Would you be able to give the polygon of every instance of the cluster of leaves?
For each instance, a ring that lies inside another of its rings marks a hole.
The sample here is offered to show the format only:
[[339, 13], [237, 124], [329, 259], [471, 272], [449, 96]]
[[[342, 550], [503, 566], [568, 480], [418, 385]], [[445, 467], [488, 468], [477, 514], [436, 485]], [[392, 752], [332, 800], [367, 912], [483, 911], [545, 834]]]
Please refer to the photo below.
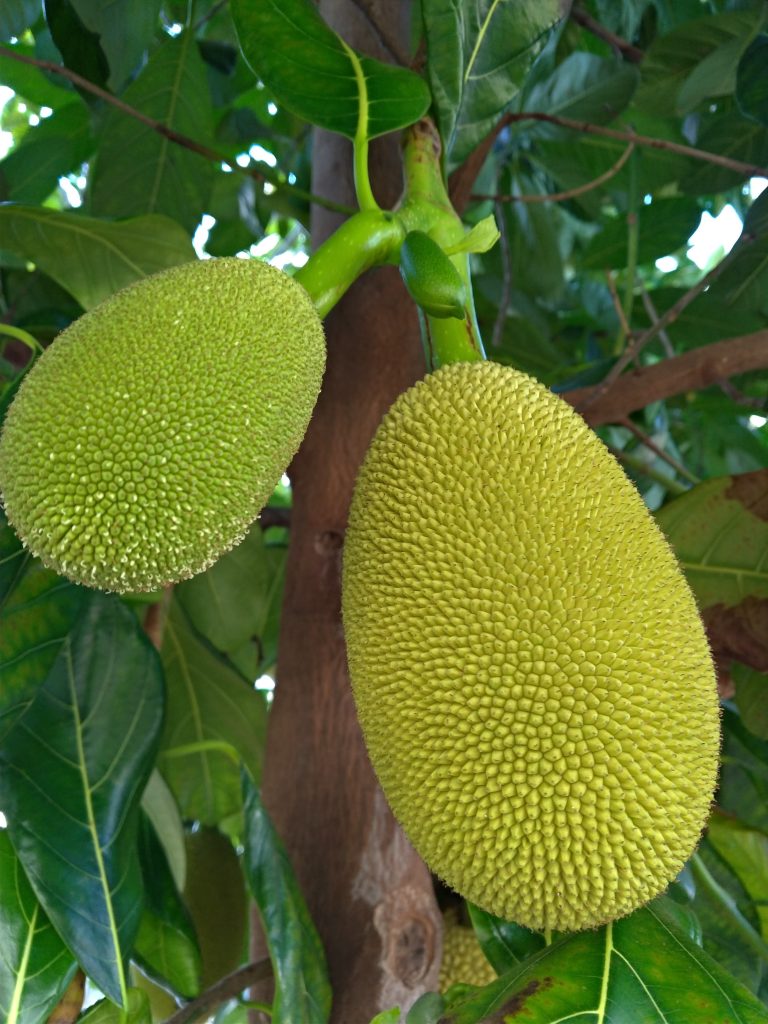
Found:
[[[411, 49], [423, 76], [351, 52], [304, 0], [199, 0], [194, 6], [174, 0], [47, 0], [5, 0], [0, 11], [0, 81], [14, 91], [0, 122], [13, 143], [0, 171], [0, 310], [2, 320], [47, 343], [73, 318], [136, 278], [195, 257], [192, 239], [211, 256], [250, 252], [288, 261], [307, 246], [312, 124], [342, 133], [358, 143], [410, 124], [430, 107], [443, 137], [446, 172], [460, 171], [503, 117], [465, 213], [472, 224], [495, 212], [502, 243], [473, 261], [477, 310], [491, 357], [526, 370], [562, 391], [602, 380], [635, 336], [676, 306], [702, 276], [687, 255], [688, 239], [704, 213], [732, 204], [745, 229], [720, 271], [637, 357], [648, 364], [768, 328], [768, 193], [750, 205], [745, 171], [699, 158], [680, 147], [694, 147], [745, 165], [768, 165], [767, 38], [763, 3], [593, 0], [562, 21], [558, 3], [422, 0]], [[330, 995], [316, 933], [257, 792], [269, 705], [252, 681], [274, 669], [287, 531], [256, 526], [242, 545], [202, 576], [144, 602], [88, 593], [39, 566], [3, 523], [0, 533], [0, 804], [9, 824], [0, 834], [0, 1011], [11, 1024], [44, 1022], [81, 967], [107, 998], [84, 1015], [91, 1024], [122, 1019], [138, 1023], [172, 1015], [176, 999], [190, 999], [247, 958], [249, 902], [262, 912], [277, 986], [272, 1019], [317, 1024], [329, 1015]], [[716, 385], [650, 404], [629, 424], [604, 429], [665, 528], [701, 604], [724, 675], [724, 766], [717, 807], [700, 850], [667, 896], [608, 930], [544, 940], [472, 908], [475, 929], [500, 979], [484, 990], [425, 995], [408, 1014], [409, 1024], [440, 1020], [471, 1024], [489, 1015], [552, 1019], [766, 1022], [768, 997], [768, 735], [765, 622], [768, 593], [768, 437], [754, 406], [768, 397], [766, 378], [753, 372], [724, 390]], [[4, 349], [5, 406], [18, 386], [21, 350], [12, 343]], [[247, 1010], [229, 1001], [215, 1019], [240, 1023]], [[674, 256], [677, 268], [664, 274], [655, 263]], [[554, 191], [568, 194], [558, 202], [535, 201]], [[643, 147], [636, 133], [662, 143]]]

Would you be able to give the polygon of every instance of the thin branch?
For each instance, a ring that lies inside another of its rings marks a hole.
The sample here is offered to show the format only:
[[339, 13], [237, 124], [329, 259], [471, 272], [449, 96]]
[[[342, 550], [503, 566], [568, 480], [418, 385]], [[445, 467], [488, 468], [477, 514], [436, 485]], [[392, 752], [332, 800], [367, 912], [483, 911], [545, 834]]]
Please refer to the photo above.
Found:
[[380, 23], [380, 19], [377, 14], [376, 4], [370, 0], [352, 0], [352, 2], [366, 19], [382, 47], [399, 65], [408, 66], [410, 59], [409, 55], [402, 50], [397, 39], [386, 31]]
[[689, 488], [670, 477], [648, 465], [642, 457], [632, 452], [627, 452], [609, 445], [608, 449], [615, 458], [639, 474], [659, 483], [667, 489], [671, 494], [680, 495], [687, 492]]
[[619, 296], [614, 279], [613, 274], [607, 268], [604, 272], [606, 277], [608, 287], [611, 297], [620, 325], [623, 336], [628, 339], [632, 339], [632, 331], [626, 316], [625, 311]]
[[193, 27], [193, 31], [196, 33], [199, 29], [220, 12], [227, 4], [229, 0], [219, 0], [219, 2], [214, 4], [209, 10], [202, 15]]
[[756, 176], [768, 177], [768, 168], [735, 160], [719, 154], [663, 139], [640, 135], [630, 130], [619, 130], [540, 112], [507, 113], [493, 130], [494, 136], [506, 125], [527, 120], [534, 120], [549, 123], [586, 134], [592, 134], [642, 146], [663, 150], [718, 165], [748, 177]]
[[707, 274], [691, 288], [644, 332], [632, 340], [601, 383], [593, 389], [592, 394], [584, 400], [581, 411], [598, 401], [614, 385], [630, 362], [635, 359], [642, 349], [664, 329], [676, 320], [692, 301], [710, 286], [722, 273], [743, 251], [745, 247], [754, 241], [753, 236], [746, 236], [743, 242], [736, 246]]
[[31, 57], [0, 46], [0, 55], [64, 77], [82, 89], [98, 97], [172, 142], [218, 164], [225, 164], [235, 171], [260, 182], [268, 182], [280, 191], [291, 194], [333, 211], [350, 214], [355, 212], [352, 208], [310, 193], [296, 186], [281, 182], [254, 168], [242, 167], [225, 154], [219, 152], [174, 130], [163, 123], [152, 118], [75, 72], [54, 62]]
[[722, 392], [729, 398], [736, 403], [743, 406], [757, 410], [765, 410], [767, 406], [766, 400], [756, 396], [751, 396], [746, 394], [736, 387], [730, 380], [725, 379], [717, 382]]
[[579, 410], [584, 419], [593, 426], [608, 423], [621, 423], [633, 412], [655, 401], [718, 384], [722, 380], [752, 371], [768, 368], [768, 329], [703, 346], [662, 362], [630, 371], [620, 378], [609, 391], [587, 408], [578, 408], [595, 389], [582, 387], [561, 393], [561, 397]]
[[210, 1014], [215, 1008], [258, 982], [272, 976], [272, 965], [268, 958], [242, 967], [221, 979], [195, 999], [188, 1003], [168, 1018], [164, 1024], [188, 1024]]
[[[660, 318], [652, 299], [641, 277], [639, 283], [642, 302], [652, 324], [656, 324]], [[661, 327], [658, 331], [658, 336], [667, 357], [674, 357], [675, 352], [666, 330]]]
[[474, 194], [470, 197], [474, 200], [493, 200], [497, 202], [521, 202], [526, 203], [557, 202], [571, 199], [596, 189], [616, 175], [623, 167], [631, 155], [635, 146], [635, 142], [630, 142], [617, 161], [606, 171], [591, 181], [567, 190], [554, 193], [542, 194], [507, 195], [496, 195]]
[[681, 476], [688, 480], [694, 485], [700, 482], [699, 478], [694, 475], [681, 463], [663, 449], [646, 433], [628, 418], [620, 424], [627, 429], [646, 447], [658, 457], [664, 461]]
[[633, 63], [641, 63], [645, 55], [644, 52], [632, 44], [612, 32], [598, 22], [584, 9], [574, 6], [570, 16], [573, 21], [577, 23], [597, 37], [601, 39], [617, 50], [629, 61]]
[[496, 214], [496, 220], [500, 234], [500, 249], [502, 264], [502, 290], [499, 305], [492, 332], [491, 343], [491, 348], [500, 348], [502, 343], [508, 308], [511, 300], [512, 286], [512, 265], [509, 247], [508, 228], [504, 212], [501, 208], [497, 207]]

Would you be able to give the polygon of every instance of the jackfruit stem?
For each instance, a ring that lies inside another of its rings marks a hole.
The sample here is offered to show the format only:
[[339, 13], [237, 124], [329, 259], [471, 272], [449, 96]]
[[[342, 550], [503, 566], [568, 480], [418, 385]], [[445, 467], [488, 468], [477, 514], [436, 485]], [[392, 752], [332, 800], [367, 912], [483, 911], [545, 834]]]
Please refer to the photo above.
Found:
[[397, 216], [380, 210], [358, 212], [346, 221], [318, 248], [305, 265], [296, 272], [295, 278], [307, 291], [320, 317], [324, 318], [363, 272], [376, 265], [395, 261], [406, 232]]

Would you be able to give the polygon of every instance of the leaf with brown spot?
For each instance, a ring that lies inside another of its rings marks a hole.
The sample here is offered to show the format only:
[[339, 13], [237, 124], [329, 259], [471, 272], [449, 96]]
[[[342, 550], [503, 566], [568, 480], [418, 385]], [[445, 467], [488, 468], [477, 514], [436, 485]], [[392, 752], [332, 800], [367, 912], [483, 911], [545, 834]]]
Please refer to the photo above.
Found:
[[629, 1021], [645, 1024], [668, 1024], [672, 1021], [703, 1022], [727, 1021], [731, 1024], [767, 1024], [768, 1011], [752, 994], [683, 933], [676, 929], [662, 899], [603, 929], [566, 936], [506, 972], [493, 983], [449, 1004], [439, 1024], [547, 1024], [568, 1019], [573, 1024], [625, 1024]]
[[760, 671], [768, 670], [768, 469], [739, 475], [715, 478], [698, 485], [657, 512], [657, 520], [672, 544], [698, 601], [714, 653], [721, 660], [736, 659]]

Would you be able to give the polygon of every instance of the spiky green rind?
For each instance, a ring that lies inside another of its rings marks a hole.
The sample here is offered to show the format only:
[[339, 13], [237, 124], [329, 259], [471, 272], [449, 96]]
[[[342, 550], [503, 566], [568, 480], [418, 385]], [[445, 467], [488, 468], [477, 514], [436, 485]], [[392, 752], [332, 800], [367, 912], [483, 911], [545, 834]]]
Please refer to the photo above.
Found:
[[321, 383], [325, 354], [322, 326], [306, 290], [284, 273], [260, 261], [229, 258], [185, 264], [137, 282], [82, 316], [60, 335], [27, 376], [8, 413], [0, 444], [0, 487], [9, 520], [31, 551], [50, 567], [79, 583], [114, 591], [147, 591], [202, 571], [242, 538], [292, 458], [306, 429]]
[[477, 986], [487, 985], [496, 979], [497, 974], [485, 956], [472, 928], [460, 924], [455, 913], [447, 912], [443, 915], [444, 922], [443, 939], [443, 952], [439, 980], [439, 990], [444, 993], [452, 986], [458, 984], [469, 984]]
[[718, 759], [719, 715], [712, 661], [695, 603], [673, 555], [635, 489], [599, 440], [567, 404], [529, 377], [490, 362], [447, 365], [401, 396], [381, 424], [360, 472], [351, 509], [344, 559], [343, 614], [353, 689], [371, 760], [393, 809], [428, 866], [464, 896], [492, 913], [534, 929], [580, 930], [623, 916], [666, 889], [696, 845], [712, 799]]

